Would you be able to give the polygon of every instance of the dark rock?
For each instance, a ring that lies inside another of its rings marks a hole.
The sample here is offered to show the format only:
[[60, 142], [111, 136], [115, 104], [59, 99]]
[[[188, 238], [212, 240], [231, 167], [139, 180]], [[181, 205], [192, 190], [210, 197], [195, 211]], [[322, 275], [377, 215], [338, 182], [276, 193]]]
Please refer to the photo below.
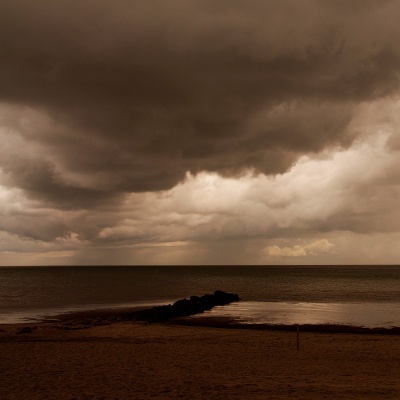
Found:
[[173, 318], [182, 317], [198, 314], [211, 309], [216, 306], [226, 305], [230, 303], [240, 301], [240, 298], [238, 294], [228, 293], [219, 290], [212, 294], [208, 294], [201, 296], [191, 296], [188, 300], [187, 298], [179, 300], [172, 304], [163, 306], [157, 306], [149, 309], [127, 314], [126, 317], [130, 319], [152, 322], [162, 322]]

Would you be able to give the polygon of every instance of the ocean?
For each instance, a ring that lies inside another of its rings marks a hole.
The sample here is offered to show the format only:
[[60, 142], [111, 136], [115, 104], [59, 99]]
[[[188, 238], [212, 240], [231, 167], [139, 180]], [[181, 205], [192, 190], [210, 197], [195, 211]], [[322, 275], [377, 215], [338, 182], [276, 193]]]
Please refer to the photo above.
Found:
[[133, 267], [109, 266], [94, 267], [0, 267], [0, 324], [40, 321], [49, 317], [76, 311], [148, 306], [167, 304], [192, 295], [201, 295], [219, 290], [238, 293], [243, 301], [214, 309], [197, 317], [210, 316], [223, 316], [232, 317], [242, 323], [298, 324], [341, 324], [371, 327], [385, 327], [400, 326], [400, 266], [158, 266], [137, 266]]

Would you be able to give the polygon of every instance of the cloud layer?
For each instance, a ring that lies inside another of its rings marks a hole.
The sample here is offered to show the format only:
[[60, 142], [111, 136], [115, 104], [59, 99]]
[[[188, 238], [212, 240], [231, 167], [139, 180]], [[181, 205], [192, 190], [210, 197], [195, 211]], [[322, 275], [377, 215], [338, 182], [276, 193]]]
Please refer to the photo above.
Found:
[[355, 137], [346, 129], [356, 103], [392, 94], [398, 90], [400, 9], [394, 1], [373, 2], [293, 1], [269, 1], [223, 2], [174, 0], [170, 3], [141, 1], [43, 1], [5, 0], [0, 7], [0, 81], [2, 102], [14, 104], [16, 112], [11, 125], [25, 123], [21, 133], [41, 151], [40, 160], [25, 157], [16, 164], [1, 160], [12, 184], [22, 188], [33, 197], [40, 197], [67, 207], [85, 207], [113, 194], [169, 189], [183, 179], [186, 172], [212, 171], [232, 176], [250, 167], [267, 174], [285, 172], [302, 154], [317, 152], [332, 146], [348, 146]]
[[[341, 0], [203, 1], [192, 0], [150, 1], [65, 0], [55, 1], [2, 0], [0, 8], [0, 204], [3, 251], [33, 251], [35, 242], [39, 251], [78, 252], [104, 247], [145, 246], [153, 252], [175, 248], [181, 254], [196, 244], [198, 257], [220, 241], [215, 254], [225, 253], [223, 240], [239, 241], [231, 255], [240, 258], [251, 237], [257, 242], [257, 258], [270, 254], [265, 249], [275, 249], [275, 256], [294, 253], [301, 248], [311, 258], [310, 244], [333, 240], [337, 232], [351, 232], [357, 235], [396, 234], [399, 218], [396, 205], [399, 197], [398, 174], [399, 129], [400, 7], [395, 0], [345, 2]], [[173, 243], [156, 249], [154, 244]], [[338, 250], [336, 244], [325, 253]], [[289, 238], [293, 243], [278, 242]]]

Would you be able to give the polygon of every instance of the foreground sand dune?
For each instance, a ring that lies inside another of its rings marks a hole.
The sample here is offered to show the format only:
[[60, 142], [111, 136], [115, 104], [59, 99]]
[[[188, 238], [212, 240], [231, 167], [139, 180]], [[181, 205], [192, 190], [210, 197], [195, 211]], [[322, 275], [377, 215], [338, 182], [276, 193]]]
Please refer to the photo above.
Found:
[[301, 333], [300, 351], [296, 351], [296, 334], [292, 332], [241, 330], [121, 322], [105, 326], [95, 326], [88, 329], [72, 330], [60, 330], [57, 324], [40, 324], [31, 334], [17, 334], [18, 326], [2, 326], [0, 333], [0, 398], [4, 400], [13, 399], [259, 399], [400, 399], [400, 336]]

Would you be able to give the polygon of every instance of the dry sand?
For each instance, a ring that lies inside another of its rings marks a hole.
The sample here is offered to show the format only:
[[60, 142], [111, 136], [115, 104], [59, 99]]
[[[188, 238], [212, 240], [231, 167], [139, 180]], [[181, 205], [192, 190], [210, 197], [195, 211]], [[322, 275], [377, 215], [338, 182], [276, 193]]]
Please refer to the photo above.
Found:
[[296, 351], [296, 332], [245, 330], [117, 322], [109, 325], [76, 330], [61, 330], [59, 324], [38, 324], [31, 334], [15, 334], [22, 326], [0, 326], [0, 396], [1, 400], [16, 399], [263, 399], [400, 399], [400, 337], [392, 335], [376, 335], [300, 333], [300, 350]]

